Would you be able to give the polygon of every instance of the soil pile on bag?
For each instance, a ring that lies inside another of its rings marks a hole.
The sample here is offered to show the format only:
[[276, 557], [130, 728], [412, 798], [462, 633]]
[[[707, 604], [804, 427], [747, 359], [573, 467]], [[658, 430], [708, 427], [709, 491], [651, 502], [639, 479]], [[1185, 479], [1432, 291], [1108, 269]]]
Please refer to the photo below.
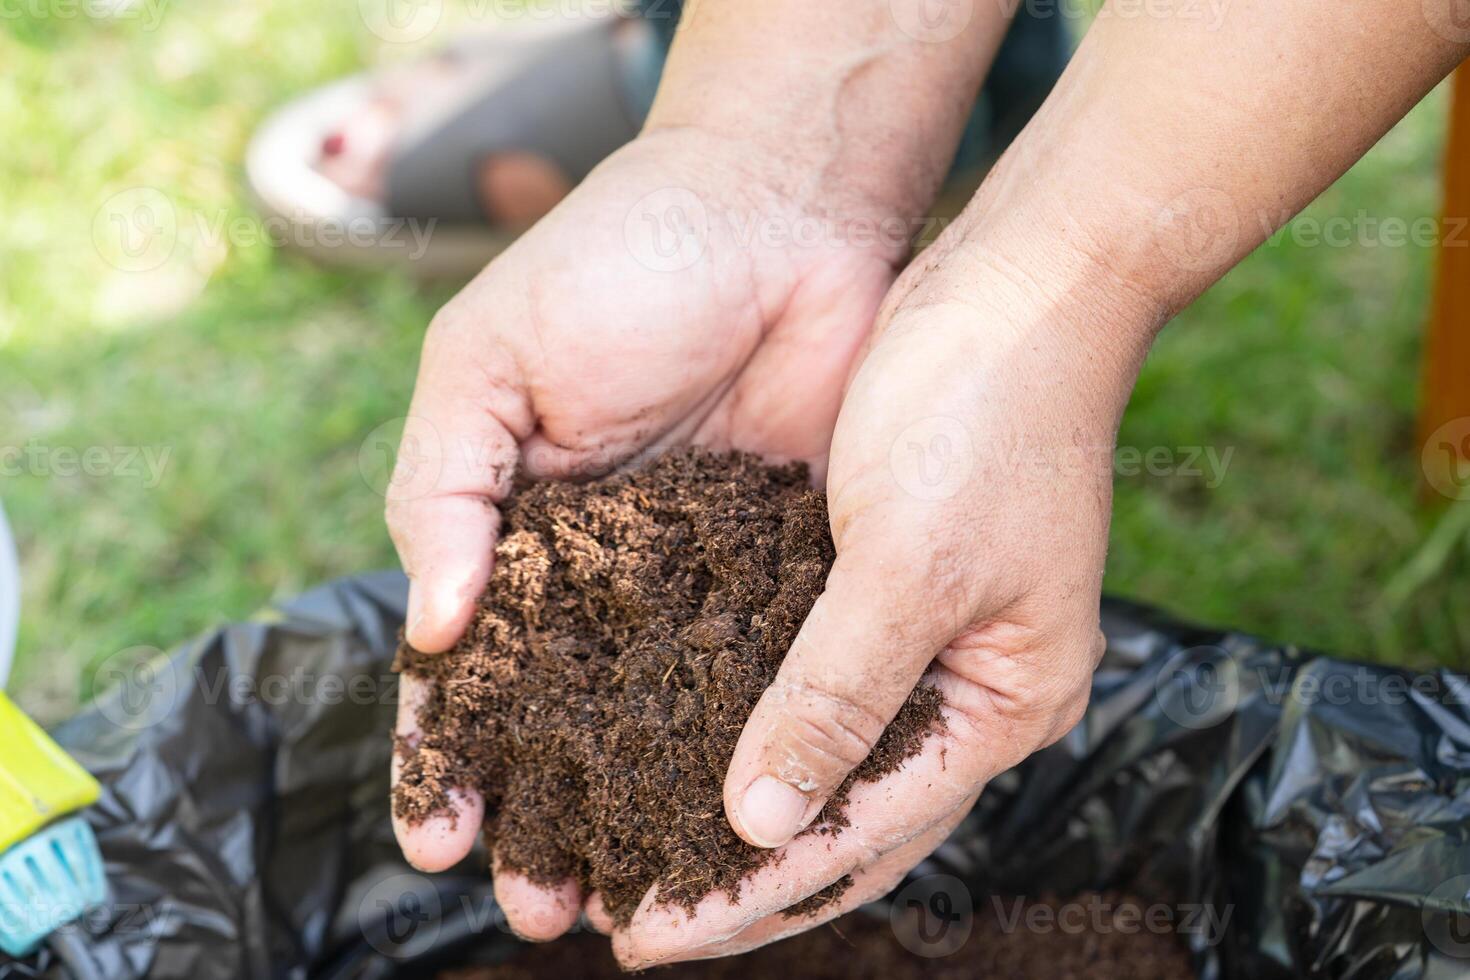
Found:
[[[854, 913], [811, 931], [742, 956], [672, 965], [653, 974], [664, 980], [748, 980], [752, 977], [780, 977], [807, 980], [1138, 980], [1190, 980], [1195, 976], [1187, 949], [1177, 936], [1144, 928], [1139, 913], [1149, 905], [1136, 899], [1111, 895], [1081, 896], [1067, 904], [1050, 898], [1023, 904], [1027, 915], [1049, 910], [1048, 928], [1029, 927], [1025, 919], [1009, 924], [986, 903], [976, 907], [972, 933], [959, 949], [942, 956], [918, 956], [900, 943], [888, 922]], [[445, 971], [438, 980], [539, 980], [546, 977], [578, 977], [601, 980], [625, 977], [614, 960], [607, 939], [580, 933], [552, 943], [525, 948], [503, 964]], [[1099, 903], [1107, 910], [1100, 916], [1078, 913]], [[899, 927], [909, 935], [930, 935], [933, 944], [938, 933], [915, 933], [913, 924]], [[914, 948], [934, 953], [940, 948], [920, 942]]]
[[[646, 468], [585, 485], [540, 484], [507, 501], [494, 574], [466, 634], [451, 653], [429, 656], [402, 646], [396, 666], [433, 683], [419, 716], [423, 735], [418, 745], [400, 744], [403, 772], [393, 801], [396, 814], [415, 821], [446, 809], [451, 786], [473, 787], [486, 796], [485, 839], [503, 866], [545, 884], [571, 877], [601, 894], [613, 921], [625, 925], [648, 889], [657, 884], [659, 900], [688, 909], [717, 889], [738, 897], [740, 881], [773, 853], [744, 844], [728, 826], [722, 804], [722, 782], [743, 724], [777, 669], [819, 593], [834, 557], [823, 494], [811, 491], [802, 466], [768, 467], [751, 456], [685, 450], [665, 455]], [[922, 685], [908, 700], [873, 752], [829, 803], [809, 832], [841, 832], [849, 786], [893, 772], [940, 724], [941, 694]], [[798, 909], [807, 913], [841, 893], [836, 886]]]

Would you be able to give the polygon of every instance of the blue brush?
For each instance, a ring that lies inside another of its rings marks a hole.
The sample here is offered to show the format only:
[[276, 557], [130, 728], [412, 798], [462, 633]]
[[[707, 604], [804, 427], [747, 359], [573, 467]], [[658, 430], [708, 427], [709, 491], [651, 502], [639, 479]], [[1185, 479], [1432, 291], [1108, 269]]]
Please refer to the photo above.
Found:
[[14, 958], [29, 954], [48, 934], [105, 900], [106, 888], [103, 863], [94, 833], [78, 812], [97, 800], [101, 790], [96, 780], [0, 691], [0, 744], [5, 748], [0, 763], [0, 949]]
[[102, 903], [106, 896], [106, 882], [102, 858], [95, 835], [83, 817], [73, 816], [51, 824], [0, 855], [0, 949], [16, 959], [30, 954], [56, 929], [80, 917], [86, 910]]

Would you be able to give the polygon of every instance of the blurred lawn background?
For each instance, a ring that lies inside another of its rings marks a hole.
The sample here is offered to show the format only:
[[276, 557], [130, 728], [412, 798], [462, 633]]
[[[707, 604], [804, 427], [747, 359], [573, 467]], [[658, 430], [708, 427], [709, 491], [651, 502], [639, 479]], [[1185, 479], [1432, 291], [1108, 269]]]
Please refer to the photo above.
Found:
[[[165, 464], [156, 486], [139, 461], [136, 476], [28, 473], [0, 477], [0, 493], [19, 540], [25, 579], [20, 655], [11, 686], [37, 715], [54, 719], [89, 693], [89, 668], [125, 647], [167, 647], [325, 579], [394, 563], [373, 479], [358, 464], [365, 438], [407, 408], [422, 329], [449, 291], [423, 289], [394, 274], [328, 272], [268, 245], [199, 232], [254, 213], [243, 190], [242, 159], [251, 131], [267, 111], [311, 87], [445, 40], [474, 7], [456, 7], [421, 45], [385, 44], [366, 27], [358, 3], [148, 1], [102, 18], [58, 1], [0, 21], [0, 447], [105, 449], [119, 465], [128, 447], [145, 447]], [[1220, 484], [1187, 473], [1119, 475], [1108, 589], [1191, 616], [1349, 655], [1417, 665], [1470, 665], [1470, 506], [1423, 508], [1413, 421], [1433, 250], [1357, 234], [1340, 248], [1289, 232], [1269, 243], [1169, 327], [1150, 360], [1122, 429], [1124, 447], [1169, 449], [1181, 463], [1189, 446], [1232, 453]], [[1437, 91], [1298, 221], [1419, 219], [1435, 217], [1447, 93]], [[110, 198], [142, 186], [163, 192], [179, 215], [178, 241], [167, 261], [145, 272], [117, 268], [95, 241]]]

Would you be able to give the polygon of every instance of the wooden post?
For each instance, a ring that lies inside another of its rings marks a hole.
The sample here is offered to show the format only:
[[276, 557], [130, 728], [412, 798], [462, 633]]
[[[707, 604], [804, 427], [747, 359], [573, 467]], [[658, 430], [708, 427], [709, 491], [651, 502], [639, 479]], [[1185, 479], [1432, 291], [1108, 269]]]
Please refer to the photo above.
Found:
[[1419, 444], [1428, 482], [1439, 494], [1456, 499], [1470, 499], [1470, 355], [1470, 62], [1460, 67], [1454, 75], [1449, 134], [1444, 165], [1444, 201], [1434, 298], [1424, 354], [1424, 376], [1419, 427]]

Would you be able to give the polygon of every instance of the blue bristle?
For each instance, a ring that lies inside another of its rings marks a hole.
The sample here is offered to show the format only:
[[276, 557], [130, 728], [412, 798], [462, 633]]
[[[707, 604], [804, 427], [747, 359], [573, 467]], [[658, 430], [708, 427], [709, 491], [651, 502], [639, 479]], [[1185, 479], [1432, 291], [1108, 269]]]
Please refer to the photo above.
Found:
[[75, 816], [49, 826], [0, 855], [0, 880], [4, 885], [4, 907], [0, 911], [0, 950], [13, 957], [22, 957], [33, 951], [50, 933], [106, 899], [106, 886], [103, 867], [95, 836], [83, 818]]

